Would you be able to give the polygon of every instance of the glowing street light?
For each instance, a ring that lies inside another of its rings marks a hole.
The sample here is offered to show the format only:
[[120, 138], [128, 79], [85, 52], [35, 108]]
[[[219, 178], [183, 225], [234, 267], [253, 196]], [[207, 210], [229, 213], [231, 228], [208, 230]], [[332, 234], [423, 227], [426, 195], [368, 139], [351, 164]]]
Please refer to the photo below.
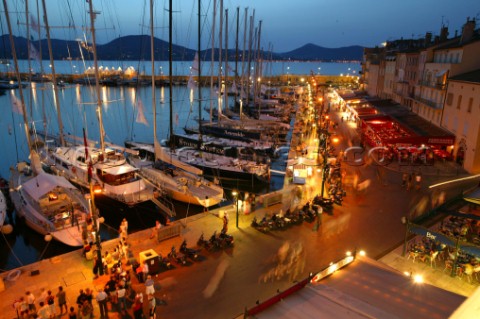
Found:
[[236, 205], [236, 227], [239, 228], [239, 214], [238, 199], [238, 195], [239, 195], [237, 191], [235, 190], [232, 191], [232, 196], [234, 197]]

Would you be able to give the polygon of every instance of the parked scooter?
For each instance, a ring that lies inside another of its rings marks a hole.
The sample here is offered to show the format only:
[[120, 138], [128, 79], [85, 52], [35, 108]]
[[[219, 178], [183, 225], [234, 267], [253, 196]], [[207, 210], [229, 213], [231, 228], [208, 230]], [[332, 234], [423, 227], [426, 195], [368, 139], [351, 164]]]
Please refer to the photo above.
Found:
[[197, 241], [197, 246], [202, 247], [203, 247], [207, 250], [211, 250], [212, 246], [209, 240], [204, 239], [204, 235], [203, 232]]
[[218, 238], [222, 242], [221, 246], [224, 247], [229, 247], [233, 246], [234, 240], [233, 236], [226, 233], [226, 232], [223, 228]]
[[187, 244], [185, 239], [180, 246], [179, 251], [185, 255], [189, 258], [193, 260], [197, 260], [199, 256], [197, 250], [190, 248], [187, 247]]
[[177, 264], [186, 265], [186, 257], [185, 255], [181, 253], [177, 253], [177, 252], [174, 246], [172, 246], [171, 250], [168, 254], [168, 258]]

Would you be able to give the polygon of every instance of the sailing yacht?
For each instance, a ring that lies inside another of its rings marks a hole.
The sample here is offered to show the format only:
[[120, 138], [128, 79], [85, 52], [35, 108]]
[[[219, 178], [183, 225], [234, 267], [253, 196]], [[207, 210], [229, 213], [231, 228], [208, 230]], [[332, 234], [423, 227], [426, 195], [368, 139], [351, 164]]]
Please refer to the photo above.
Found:
[[31, 155], [32, 163], [32, 167], [24, 162], [18, 163], [16, 169], [11, 168], [10, 195], [18, 216], [24, 219], [27, 226], [39, 233], [43, 235], [49, 234], [56, 240], [69, 246], [76, 247], [84, 246], [84, 237], [92, 222], [90, 216], [88, 206], [88, 202], [80, 191], [64, 177], [48, 174], [41, 169], [40, 164], [33, 164], [40, 162], [39, 157], [33, 150]]
[[[126, 142], [126, 146], [136, 151], [138, 151], [139, 155], [128, 155], [129, 163], [140, 169], [139, 174], [153, 184], [159, 188], [169, 197], [182, 202], [202, 206], [207, 208], [219, 204], [223, 199], [224, 193], [223, 188], [210, 182], [201, 177], [202, 171], [197, 168], [181, 162], [172, 160], [162, 155], [162, 151], [157, 141], [156, 126], [156, 108], [155, 85], [154, 33], [153, 32], [153, 6], [151, 0], [150, 13], [151, 43], [152, 81], [152, 105], [154, 117], [154, 125], [153, 129], [154, 141], [154, 145], [135, 142]], [[173, 99], [170, 95], [170, 112], [173, 112]], [[172, 43], [171, 34], [171, 16], [170, 19], [170, 44]], [[171, 88], [173, 84], [170, 78], [170, 94], [172, 94]], [[170, 48], [170, 62], [172, 61], [172, 51]], [[172, 71], [170, 67], [170, 76]]]
[[59, 146], [45, 153], [43, 160], [55, 174], [64, 176], [73, 183], [81, 186], [85, 188], [89, 188], [89, 163], [91, 163], [92, 179], [96, 193], [103, 195], [122, 203], [131, 206], [151, 199], [153, 195], [153, 188], [145, 183], [145, 182], [139, 175], [139, 169], [128, 163], [123, 153], [113, 148], [107, 148], [103, 151], [99, 148], [79, 146]]
[[128, 155], [128, 160], [131, 164], [139, 169], [139, 174], [161, 189], [166, 195], [175, 200], [195, 205], [202, 206], [207, 208], [218, 204], [224, 200], [224, 192], [223, 188], [200, 176], [204, 173], [197, 168], [184, 163], [176, 163], [168, 159], [166, 161], [156, 160], [154, 145], [150, 144], [130, 141], [125, 144], [133, 150], [138, 151], [138, 155]]

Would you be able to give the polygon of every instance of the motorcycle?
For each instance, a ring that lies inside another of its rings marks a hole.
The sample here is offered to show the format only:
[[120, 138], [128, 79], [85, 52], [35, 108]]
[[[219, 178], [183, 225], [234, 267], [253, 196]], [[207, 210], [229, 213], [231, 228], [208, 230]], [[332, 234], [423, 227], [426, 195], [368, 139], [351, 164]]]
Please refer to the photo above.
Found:
[[171, 250], [168, 254], [168, 258], [178, 264], [185, 265], [186, 265], [186, 258], [184, 254], [178, 253], [177, 252], [174, 246], [172, 246]]
[[233, 236], [228, 234], [227, 234], [225, 230], [222, 230], [219, 236], [218, 237], [222, 242], [222, 246], [225, 247], [229, 247], [233, 246], [234, 240]]
[[180, 246], [179, 251], [189, 258], [193, 260], [197, 260], [199, 256], [197, 250], [190, 248], [187, 247], [187, 244], [185, 239]]
[[204, 239], [204, 234], [202, 233], [197, 241], [197, 246], [202, 247], [203, 247], [208, 250], [211, 250], [211, 244], [209, 240]]
[[252, 221], [251, 226], [262, 232], [267, 232], [271, 229], [270, 228], [266, 219], [266, 217], [265, 217], [259, 222], [258, 222], [256, 217], [254, 217]]

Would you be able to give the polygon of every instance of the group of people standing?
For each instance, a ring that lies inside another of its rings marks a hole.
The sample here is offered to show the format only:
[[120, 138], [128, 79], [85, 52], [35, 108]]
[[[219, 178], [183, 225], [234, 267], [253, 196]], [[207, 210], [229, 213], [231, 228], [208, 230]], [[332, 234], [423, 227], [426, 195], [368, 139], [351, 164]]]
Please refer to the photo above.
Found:
[[421, 187], [422, 176], [420, 172], [419, 172], [415, 174], [412, 172], [409, 174], [405, 172], [405, 173], [402, 174], [402, 187], [406, 188], [407, 191], [412, 189], [414, 188], [418, 191]]
[[[33, 318], [46, 319], [57, 318], [57, 315], [62, 315], [67, 313], [66, 294], [62, 286], [59, 286], [57, 294], [53, 294], [51, 290], [47, 290], [46, 288], [42, 288], [38, 300], [36, 298], [34, 294], [30, 291], [26, 291], [26, 297], [21, 296], [19, 299], [15, 300], [13, 306], [17, 313], [17, 317], [22, 319]], [[59, 311], [56, 310], [58, 306]]]

